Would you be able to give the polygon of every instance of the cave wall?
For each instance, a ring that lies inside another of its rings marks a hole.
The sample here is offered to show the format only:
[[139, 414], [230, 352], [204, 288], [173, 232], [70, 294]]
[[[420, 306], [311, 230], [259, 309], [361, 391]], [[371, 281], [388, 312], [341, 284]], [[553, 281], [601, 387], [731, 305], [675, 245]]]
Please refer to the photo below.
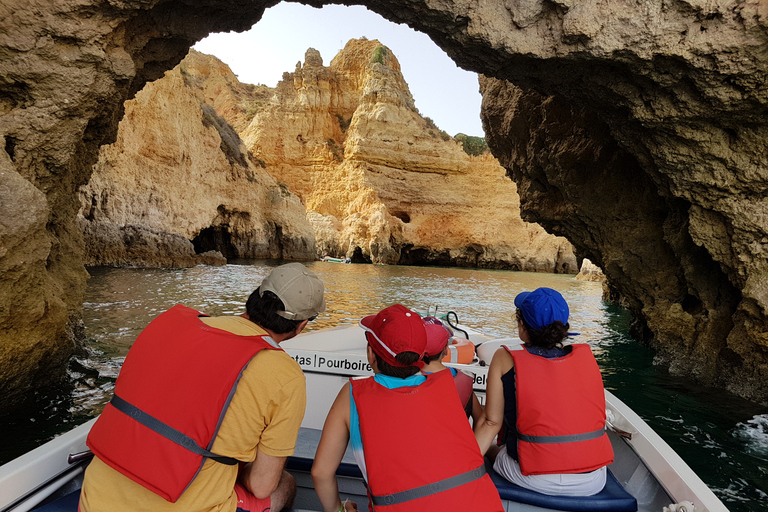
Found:
[[676, 374], [688, 375], [705, 384], [719, 386], [764, 403], [768, 397], [768, 339], [766, 279], [768, 268], [766, 181], [768, 177], [766, 110], [768, 95], [766, 84], [768, 5], [764, 2], [688, 2], [590, 4], [542, 3], [517, 33], [541, 34], [546, 26], [549, 35], [531, 55], [514, 55], [493, 78], [481, 79], [484, 100], [483, 117], [490, 147], [520, 187], [522, 217], [572, 241], [579, 254], [603, 266], [613, 295], [626, 302], [636, 316], [637, 335], [656, 349], [657, 359]]
[[[673, 372], [692, 375], [702, 382], [746, 389], [747, 381], [720, 379], [729, 376], [743, 378], [740, 358], [760, 362], [754, 349], [740, 355], [726, 342], [735, 326], [733, 318], [742, 295], [706, 249], [696, 243], [691, 233], [689, 213], [692, 206], [690, 202], [671, 196], [646, 173], [636, 158], [614, 140], [608, 127], [595, 112], [573, 106], [554, 96], [546, 97], [532, 91], [524, 91], [506, 81], [483, 77], [481, 89], [484, 95], [483, 110], [489, 144], [515, 181], [523, 185], [521, 207], [524, 218], [542, 223], [550, 232], [563, 234], [572, 240], [577, 252], [600, 266], [609, 280], [610, 296], [632, 310], [636, 316], [635, 336], [655, 347], [658, 361], [667, 364]], [[757, 379], [748, 385], [758, 390], [762, 382]]]
[[[640, 331], [672, 369], [763, 402], [768, 401], [768, 329], [766, 323], [768, 302], [767, 167], [768, 4], [758, 1], [670, 0], [666, 1], [472, 0], [354, 1], [392, 20], [425, 32], [462, 67], [485, 74], [483, 118], [492, 150], [518, 184], [524, 218], [572, 241], [580, 255], [602, 265], [611, 288], [635, 313]], [[190, 46], [211, 32], [249, 29], [274, 2], [219, 0], [21, 0], [0, 4], [0, 196], [0, 392], [5, 407], [26, 390], [62, 374], [63, 361], [72, 352], [86, 280], [82, 264], [82, 239], [76, 224], [78, 186], [87, 183], [100, 145], [113, 142], [125, 100], [183, 59]]]
[[193, 9], [189, 2], [56, 0], [22, 0], [0, 3], [0, 144], [0, 252], [0, 409], [13, 406], [28, 390], [54, 382], [63, 377], [66, 361], [76, 348], [87, 275], [82, 262], [83, 249], [82, 234], [76, 222], [78, 188], [88, 182], [100, 146], [114, 141], [125, 100], [181, 61], [191, 45], [213, 31], [249, 29], [264, 11], [265, 3], [253, 3], [249, 17], [232, 16], [243, 7], [234, 1], [197, 3], [200, 10]]

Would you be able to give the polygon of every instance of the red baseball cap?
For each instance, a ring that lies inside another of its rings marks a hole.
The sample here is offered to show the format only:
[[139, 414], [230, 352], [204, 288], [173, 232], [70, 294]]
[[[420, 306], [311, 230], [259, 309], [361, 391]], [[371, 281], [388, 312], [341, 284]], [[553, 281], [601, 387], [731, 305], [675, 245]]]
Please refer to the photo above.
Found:
[[394, 358], [399, 353], [407, 351], [417, 353], [421, 359], [424, 353], [427, 343], [427, 336], [422, 318], [416, 313], [398, 303], [381, 310], [378, 314], [365, 317], [360, 320], [360, 325], [366, 332], [366, 337], [374, 352], [391, 365], [399, 367], [416, 366], [423, 367], [423, 362], [419, 362], [412, 365], [403, 365]]
[[450, 338], [451, 334], [442, 324], [430, 323], [425, 322], [424, 328], [425, 327], [427, 338], [427, 343], [425, 351], [425, 356], [433, 356], [441, 353], [446, 346]]

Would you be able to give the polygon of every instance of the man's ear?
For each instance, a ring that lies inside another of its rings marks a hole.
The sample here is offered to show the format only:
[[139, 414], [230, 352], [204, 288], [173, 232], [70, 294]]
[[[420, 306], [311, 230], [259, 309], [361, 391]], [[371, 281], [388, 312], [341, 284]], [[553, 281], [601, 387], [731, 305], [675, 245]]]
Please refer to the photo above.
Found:
[[300, 333], [301, 333], [304, 328], [307, 324], [309, 320], [304, 320], [297, 324], [297, 325], [295, 329], [286, 334], [287, 335], [281, 339], [283, 340], [292, 339]]
[[374, 370], [374, 373], [378, 373], [378, 369], [377, 366], [375, 353], [373, 352], [372, 348], [369, 343], [367, 346], [367, 358], [369, 363]]

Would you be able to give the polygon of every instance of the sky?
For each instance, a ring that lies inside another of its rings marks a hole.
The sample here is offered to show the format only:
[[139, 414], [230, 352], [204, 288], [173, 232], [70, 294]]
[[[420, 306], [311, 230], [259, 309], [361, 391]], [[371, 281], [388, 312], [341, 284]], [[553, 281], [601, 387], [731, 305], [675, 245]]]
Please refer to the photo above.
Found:
[[215, 56], [227, 64], [242, 82], [275, 87], [285, 71], [294, 72], [297, 61], [303, 63], [306, 50], [311, 47], [320, 51], [325, 67], [350, 39], [364, 37], [378, 40], [392, 51], [400, 63], [402, 72], [422, 116], [430, 117], [438, 127], [453, 136], [459, 133], [483, 137], [480, 115], [481, 98], [477, 74], [460, 69], [427, 35], [415, 31], [406, 25], [395, 24], [361, 6], [330, 5], [319, 9], [299, 4], [282, 2], [266, 11], [262, 19], [247, 32], [241, 33], [232, 32], [212, 34], [195, 45], [195, 50]]

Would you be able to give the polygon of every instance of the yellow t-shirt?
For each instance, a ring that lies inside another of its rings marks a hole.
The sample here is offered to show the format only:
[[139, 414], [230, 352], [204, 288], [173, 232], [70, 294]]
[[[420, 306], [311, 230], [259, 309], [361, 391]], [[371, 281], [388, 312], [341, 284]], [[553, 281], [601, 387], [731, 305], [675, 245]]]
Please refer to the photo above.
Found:
[[[297, 434], [304, 415], [306, 400], [305, 378], [298, 364], [286, 352], [275, 350], [261, 350], [251, 361], [244, 371], [211, 450], [217, 454], [236, 458], [243, 461], [254, 461], [258, 450], [271, 456], [284, 457], [294, 453]], [[236, 510], [237, 501], [234, 489], [238, 468], [207, 459], [197, 476], [175, 504], [169, 502], [113, 469], [95, 457], [86, 471], [80, 502], [81, 512], [137, 512], [141, 511], [232, 512]], [[250, 336], [267, 334], [259, 326], [242, 317], [230, 316], [226, 317], [200, 317], [207, 325], [239, 335]]]

